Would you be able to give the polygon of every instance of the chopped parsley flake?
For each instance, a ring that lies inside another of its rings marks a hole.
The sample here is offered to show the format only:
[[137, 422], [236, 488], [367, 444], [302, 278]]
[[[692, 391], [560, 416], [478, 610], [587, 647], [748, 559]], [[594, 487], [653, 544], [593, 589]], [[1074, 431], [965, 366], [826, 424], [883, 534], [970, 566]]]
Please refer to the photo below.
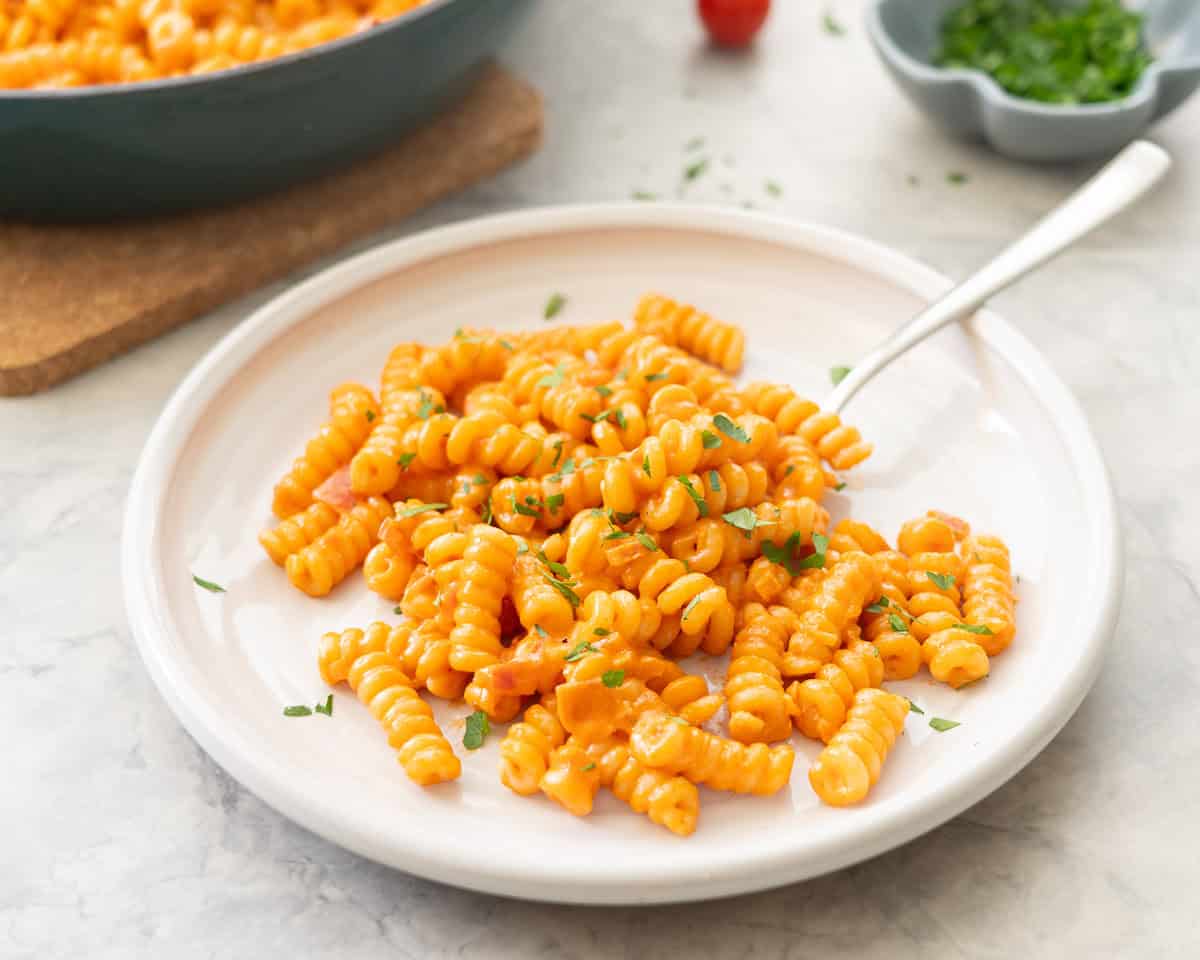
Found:
[[713, 424], [719, 431], [735, 441], [745, 444], [750, 443], [750, 438], [746, 431], [735, 423], [725, 413], [718, 413], [713, 419]]
[[910, 711], [917, 714], [924, 715], [924, 710], [920, 707], [913, 701], [910, 698], [909, 705]]
[[893, 631], [902, 634], [907, 634], [909, 630], [903, 619], [895, 613], [890, 613], [888, 616], [888, 621]]
[[376, 417], [376, 413], [372, 410], [369, 409], [365, 411], [365, 417], [368, 423], [372, 422]]
[[397, 461], [402, 470], [407, 470], [408, 468], [415, 459], [417, 455], [416, 452], [408, 452], [401, 454]]
[[481, 710], [477, 710], [467, 717], [462, 744], [469, 750], [479, 749], [483, 744], [490, 731], [490, 724], [487, 715]]
[[721, 439], [714, 433], [707, 430], [703, 430], [701, 436], [704, 449], [713, 449], [721, 446]]
[[313, 712], [312, 709], [305, 705], [286, 706], [283, 710], [283, 715], [289, 717], [294, 717], [311, 716]]
[[406, 518], [418, 515], [426, 512], [439, 511], [447, 508], [448, 504], [444, 503], [426, 503], [406, 508], [396, 513], [396, 518]]
[[931, 581], [941, 590], [948, 590], [955, 586], [955, 577], [950, 574], [943, 574], [932, 571], [926, 571], [927, 578]]
[[876, 614], [883, 613], [885, 609], [889, 606], [890, 600], [885, 596], [881, 596], [878, 600], [865, 608], [865, 612]]
[[596, 385], [594, 388], [597, 393], [604, 398], [611, 396], [613, 389], [605, 385]]
[[535, 387], [543, 387], [552, 388], [560, 385], [563, 381], [565, 373], [561, 365], [556, 365], [552, 373], [545, 375], [536, 382]]
[[579, 597], [567, 584], [546, 575], [543, 579], [548, 583], [571, 604], [572, 608], [579, 608], [581, 601]]
[[623, 683], [625, 676], [625, 671], [620, 669], [603, 672], [601, 680], [604, 686], [610, 688], [614, 688], [618, 687]]
[[545, 320], [551, 320], [562, 311], [567, 301], [566, 297], [560, 293], [555, 293], [550, 296], [545, 305], [543, 315]]
[[931, 717], [928, 724], [931, 728], [938, 732], [945, 732], [959, 726], [959, 722], [954, 721], [938, 717]]
[[972, 634], [981, 635], [994, 635], [994, 631], [986, 625], [981, 624], [977, 625], [963, 623], [959, 623], [956, 628]]
[[205, 590], [212, 593], [222, 593], [226, 592], [225, 588], [216, 583], [199, 577], [193, 573], [192, 579], [195, 584]]
[[565, 662], [575, 662], [581, 659], [588, 653], [593, 653], [598, 652], [594, 646], [588, 641], [581, 641], [572, 648], [572, 650], [564, 657]]
[[315, 705], [314, 710], [317, 713], [332, 717], [333, 709], [333, 695], [332, 693], [328, 695], [323, 705], [319, 703]]
[[682, 484], [695, 504], [700, 517], [706, 517], [709, 511], [708, 504], [695, 488], [690, 479], [685, 476], [678, 476], [678, 482]]
[[833, 385], [839, 385], [852, 370], [851, 366], [840, 365], [830, 368], [830, 378]]
[[640, 544], [646, 549], [651, 552], [655, 552], [659, 549], [657, 544], [648, 534], [643, 531], [639, 531], [636, 536]]
[[720, 480], [720, 476], [716, 468], [709, 471], [708, 477], [710, 489], [714, 492], [721, 492], [722, 489]]
[[722, 519], [726, 522], [749, 535], [758, 525], [758, 517], [749, 507], [743, 507], [723, 514]]
[[846, 31], [843, 25], [837, 21], [831, 12], [825, 11], [822, 17], [822, 26], [824, 31], [831, 36], [840, 36], [844, 35]]
[[695, 180], [703, 174], [708, 169], [709, 163], [709, 158], [701, 158], [685, 167], [683, 176], [686, 182], [690, 182]]

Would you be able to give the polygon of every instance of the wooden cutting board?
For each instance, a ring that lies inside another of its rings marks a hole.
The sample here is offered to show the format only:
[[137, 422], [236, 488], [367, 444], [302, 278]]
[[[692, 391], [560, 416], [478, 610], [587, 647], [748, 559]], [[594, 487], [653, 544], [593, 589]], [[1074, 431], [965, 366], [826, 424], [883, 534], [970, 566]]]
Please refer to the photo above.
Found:
[[151, 221], [96, 225], [0, 224], [0, 395], [29, 394], [46, 389], [231, 300], [497, 172], [530, 154], [541, 143], [542, 105], [537, 90], [507, 70], [493, 65], [463, 101], [389, 150], [346, 171], [235, 206]]

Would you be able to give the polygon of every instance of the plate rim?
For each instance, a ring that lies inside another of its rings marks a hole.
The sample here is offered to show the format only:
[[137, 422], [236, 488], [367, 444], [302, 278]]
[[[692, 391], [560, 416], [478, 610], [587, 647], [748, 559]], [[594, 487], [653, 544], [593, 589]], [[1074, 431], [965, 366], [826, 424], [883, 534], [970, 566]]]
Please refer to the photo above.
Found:
[[[1120, 606], [1123, 559], [1115, 499], [1104, 460], [1078, 401], [1033, 345], [1017, 329], [989, 310], [981, 311], [969, 324], [1013, 369], [1048, 412], [1085, 497], [1085, 518], [1101, 549], [1093, 560], [1102, 597], [1085, 612], [1081, 653], [1059, 689], [974, 775], [953, 783], [923, 807], [900, 806], [848, 841], [840, 836], [812, 841], [801, 859], [783, 853], [741, 861], [735, 870], [680, 878], [663, 868], [658, 876], [622, 877], [618, 871], [571, 877], [549, 871], [540, 878], [447, 851], [435, 856], [409, 838], [404, 858], [389, 855], [339, 816], [339, 808], [293, 786], [270, 757], [239, 752], [240, 735], [219, 729], [218, 718], [199, 693], [180, 681], [180, 669], [157, 639], [173, 627], [166, 613], [166, 592], [153, 572], [159, 516], [174, 467], [209, 402], [262, 348], [323, 305], [388, 274], [440, 256], [524, 237], [607, 229], [676, 229], [772, 243], [841, 261], [926, 299], [938, 296], [952, 283], [932, 268], [885, 245], [839, 229], [760, 213], [681, 204], [668, 206], [628, 203], [549, 206], [489, 215], [434, 228], [388, 242], [334, 263], [270, 299], [224, 335], [194, 366], [175, 389], [147, 437], [128, 491], [121, 544], [121, 571], [126, 612], [140, 655], [157, 689], [187, 731], [217, 763], [271, 807], [301, 826], [364, 857], [429, 879], [492, 894], [561, 903], [618, 905], [692, 901], [773, 888], [857, 863], [909, 841], [958, 815], [1013, 777], [1043, 749], [1072, 716], [1098, 675]], [[406, 846], [393, 837], [392, 848]]]

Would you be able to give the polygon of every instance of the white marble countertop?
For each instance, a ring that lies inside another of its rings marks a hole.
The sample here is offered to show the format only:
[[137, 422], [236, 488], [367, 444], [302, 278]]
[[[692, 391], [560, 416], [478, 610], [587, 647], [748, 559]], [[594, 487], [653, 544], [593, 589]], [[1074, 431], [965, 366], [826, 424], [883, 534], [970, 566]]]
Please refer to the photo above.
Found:
[[[1126, 536], [1127, 574], [1121, 618], [1107, 666], [1076, 716], [1037, 760], [993, 796], [942, 828], [873, 861], [808, 883], [719, 903], [645, 910], [568, 908], [507, 901], [439, 886], [361, 860], [287, 822], [228, 777], [185, 734], [148, 680], [125, 624], [117, 562], [122, 509], [139, 448], [173, 386], [210, 346], [274, 290], [262, 291], [41, 397], [0, 401], [0, 607], [3, 611], [0, 716], [9, 786], [0, 793], [0, 956], [7, 957], [602, 957], [1194, 957], [1200, 954], [1200, 830], [1195, 795], [1200, 788], [1200, 647], [1191, 635], [1200, 619], [1200, 442], [1200, 97], [1153, 133], [1178, 159], [1168, 182], [1137, 209], [996, 303], [1046, 354], [1081, 400], [1111, 465]], [[395, 233], [525, 204], [628, 199], [635, 189], [676, 196], [689, 139], [702, 136], [712, 167], [684, 191], [690, 200], [758, 206], [864, 233], [959, 276], [1064, 194], [1088, 168], [1030, 169], [944, 138], [903, 102], [869, 51], [854, 0], [817, 4], [779, 1], [760, 45], [749, 58], [714, 55], [703, 46], [690, 2], [545, 0], [503, 56], [544, 89], [549, 110], [545, 148], [532, 162], [420, 216]], [[845, 36], [830, 36], [820, 25], [825, 5], [847, 26]], [[767, 195], [765, 180], [779, 181], [782, 196]], [[947, 181], [950, 170], [969, 176], [962, 186]]]

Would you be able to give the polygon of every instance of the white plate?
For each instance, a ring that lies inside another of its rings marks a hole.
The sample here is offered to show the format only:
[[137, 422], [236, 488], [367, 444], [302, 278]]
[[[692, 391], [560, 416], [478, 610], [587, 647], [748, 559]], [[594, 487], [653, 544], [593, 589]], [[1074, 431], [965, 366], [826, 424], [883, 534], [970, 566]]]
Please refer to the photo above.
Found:
[[[461, 781], [424, 791], [407, 780], [368, 711], [343, 688], [332, 717], [284, 718], [280, 708], [325, 697], [313, 657], [321, 632], [391, 617], [390, 607], [353, 578], [322, 602], [299, 595], [254, 542], [258, 529], [269, 522], [270, 488], [323, 417], [329, 388], [348, 378], [373, 383], [389, 347], [398, 340], [444, 341], [459, 325], [539, 326], [546, 296], [560, 290], [570, 299], [558, 322], [592, 322], [628, 316], [639, 294], [657, 289], [744, 325], [749, 335], [747, 375], [788, 381], [818, 399], [828, 390], [828, 367], [852, 360], [947, 284], [934, 272], [874, 244], [826, 229], [716, 210], [638, 205], [545, 209], [462, 223], [389, 244], [331, 268], [265, 306], [221, 342], [181, 384], [153, 430], [132, 486], [124, 534], [123, 571], [129, 616], [149, 672], [190, 733], [236, 778], [286, 815], [339, 844], [397, 868], [453, 884], [511, 896], [584, 903], [666, 902], [740, 893], [806, 878], [880, 853], [940, 824], [992, 791], [1037, 754], [1074, 711], [1095, 677], [1118, 605], [1120, 541], [1104, 466], [1077, 403], [1034, 349], [1004, 321], [987, 314], [920, 347], [863, 392], [848, 411], [877, 449], [834, 503], [894, 534], [901, 521], [936, 505], [1008, 539], [1019, 579], [1018, 637], [987, 680], [959, 692], [920, 679], [894, 686], [925, 707], [926, 717], [912, 716], [869, 801], [855, 810], [820, 806], [804, 774], [819, 745], [797, 738], [798, 760], [790, 789], [769, 800], [704, 793], [699, 829], [679, 840], [607, 796], [591, 817], [577, 820], [543, 798], [518, 798], [497, 782], [497, 735], [475, 754], [460, 748], [463, 705], [438, 707], [439, 718], [465, 759]], [[192, 585], [192, 572], [227, 586], [225, 594], [209, 594]], [[962, 725], [939, 735], [924, 722], [937, 714]]]

